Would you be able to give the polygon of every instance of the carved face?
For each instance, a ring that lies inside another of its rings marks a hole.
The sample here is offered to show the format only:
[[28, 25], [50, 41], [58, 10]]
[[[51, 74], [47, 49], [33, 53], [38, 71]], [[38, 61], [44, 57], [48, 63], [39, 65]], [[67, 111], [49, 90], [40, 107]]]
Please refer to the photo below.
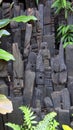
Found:
[[48, 49], [48, 45], [47, 42], [42, 42], [40, 48], [41, 50]]
[[38, 72], [36, 72], [36, 84], [41, 85], [45, 84], [44, 83], [44, 73]]
[[30, 62], [32, 64], [36, 64], [36, 54], [34, 52], [30, 52], [29, 56], [28, 57], [28, 62]]

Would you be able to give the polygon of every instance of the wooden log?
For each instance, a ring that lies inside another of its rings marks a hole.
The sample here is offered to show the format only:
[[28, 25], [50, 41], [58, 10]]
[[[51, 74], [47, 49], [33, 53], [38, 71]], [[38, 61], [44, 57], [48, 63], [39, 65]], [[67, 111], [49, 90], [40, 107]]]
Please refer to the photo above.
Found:
[[10, 3], [3, 2], [2, 7], [2, 17], [5, 18], [11, 18], [12, 17], [12, 13], [13, 13], [11, 6], [10, 8]]
[[54, 107], [55, 108], [61, 108], [61, 92], [57, 91], [55, 93], [54, 91], [51, 95], [53, 101]]
[[7, 77], [7, 62], [2, 60], [0, 60], [0, 77]]
[[23, 79], [20, 79], [16, 78], [18, 79], [14, 78], [13, 89], [13, 95], [16, 96], [22, 96], [23, 83]]
[[24, 71], [23, 66], [23, 62], [21, 56], [20, 49], [19, 51], [18, 44], [17, 43], [13, 43], [13, 54], [16, 60], [15, 61], [13, 64], [13, 78], [14, 76], [13, 85], [13, 95], [16, 96], [21, 96], [22, 95], [23, 83], [23, 71], [24, 73], [23, 69]]
[[4, 130], [4, 126], [3, 115], [0, 115], [0, 129], [3, 130]]
[[30, 46], [30, 42], [32, 33], [32, 25], [27, 23], [26, 26], [25, 38], [24, 47], [24, 56], [28, 56]]
[[51, 57], [53, 57], [55, 53], [55, 39], [54, 34], [50, 35], [49, 33], [48, 35], [44, 35], [43, 37], [43, 41], [48, 43], [48, 48], [50, 51]]
[[21, 15], [20, 14], [20, 6], [19, 5], [15, 5], [14, 8], [14, 17]]
[[3, 79], [2, 81], [0, 78], [0, 94], [4, 94], [4, 95], [8, 96], [8, 87], [5, 83]]
[[35, 76], [35, 72], [33, 72], [30, 70], [26, 70], [25, 73], [25, 86], [23, 94], [24, 101], [24, 105], [26, 105], [30, 106], [32, 101], [33, 92], [34, 88]]
[[29, 8], [29, 7], [30, 3], [29, 5], [30, 2], [26, 0], [25, 0], [26, 8], [26, 9]]
[[50, 16], [51, 12], [51, 8], [49, 2], [47, 1], [45, 6], [44, 9], [44, 25], [51, 23], [51, 14]]
[[13, 61], [13, 69], [14, 77], [18, 78], [22, 78], [23, 76], [23, 63], [21, 55], [19, 50], [18, 45], [17, 43], [13, 43], [13, 54], [16, 60], [15, 61], [14, 63]]
[[[21, 15], [20, 14], [20, 6], [16, 5], [14, 5], [13, 12], [14, 17]], [[13, 29], [18, 28], [19, 23], [12, 21], [10, 24], [11, 28]]]
[[[12, 29], [13, 42], [16, 43], [18, 43], [18, 47], [21, 48], [21, 29], [17, 28], [16, 29]], [[15, 22], [15, 24], [16, 24], [16, 23]]]
[[43, 12], [43, 8], [44, 8], [43, 4], [39, 4], [38, 8], [40, 16], [40, 24], [43, 32], [43, 19], [44, 17]]
[[63, 109], [68, 110], [70, 109], [70, 96], [69, 92], [67, 88], [63, 88], [65, 89], [62, 89], [61, 94], [62, 92], [62, 101]]
[[48, 25], [44, 25], [44, 30], [43, 31], [44, 35], [52, 34], [51, 33], [51, 24], [46, 24]]
[[40, 20], [40, 15], [39, 11], [35, 10], [35, 15], [37, 18], [37, 22], [35, 22], [36, 26], [35, 24], [36, 30], [36, 34], [35, 32], [37, 40], [38, 49], [40, 49], [40, 44], [42, 41], [42, 35], [43, 31], [42, 33], [42, 28]]
[[66, 67], [64, 59], [64, 50], [63, 45], [61, 40], [59, 50], [59, 62], [60, 68], [60, 72], [66, 70]]
[[[13, 122], [17, 124], [22, 124], [23, 120], [22, 114], [20, 110], [19, 111], [19, 106], [20, 108], [23, 104], [23, 97], [21, 96], [19, 97], [14, 97], [11, 99], [14, 107], [12, 108], [14, 109], [12, 113], [8, 114], [8, 122]], [[12, 130], [10, 128], [7, 130]]]

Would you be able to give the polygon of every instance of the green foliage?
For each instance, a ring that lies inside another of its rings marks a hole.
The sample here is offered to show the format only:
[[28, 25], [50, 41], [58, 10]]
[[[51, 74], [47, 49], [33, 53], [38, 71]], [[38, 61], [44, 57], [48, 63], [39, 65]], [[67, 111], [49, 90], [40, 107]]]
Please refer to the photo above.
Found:
[[18, 16], [11, 19], [4, 19], [0, 20], [0, 28], [2, 28], [8, 25], [11, 21], [20, 22], [24, 22], [25, 23], [30, 21], [31, 20], [36, 20], [38, 19], [34, 16], [30, 16], [20, 15], [22, 16]]
[[57, 29], [58, 35], [56, 36], [60, 37], [63, 43], [63, 47], [65, 48], [68, 44], [73, 44], [73, 25], [62, 25]]
[[37, 126], [36, 126], [35, 130], [56, 130], [58, 125], [60, 124], [54, 119], [57, 114], [54, 112], [50, 112], [52, 113], [47, 114], [42, 121], [41, 120]]
[[6, 123], [5, 125], [10, 127], [14, 130], [21, 130], [21, 126], [17, 125], [13, 123]]
[[55, 13], [58, 14], [63, 10], [64, 10], [65, 16], [66, 20], [67, 19], [69, 11], [73, 12], [73, 10], [71, 2], [64, 0], [55, 0], [53, 4], [52, 3], [52, 8], [55, 8], [56, 12], [55, 10]]
[[[18, 16], [11, 19], [4, 19], [0, 20], [0, 27], [1, 31], [0, 29], [0, 38], [5, 35], [10, 35], [10, 34], [7, 30], [1, 29], [2, 27], [3, 28], [8, 25], [11, 21], [20, 22], [24, 22], [25, 23], [31, 20], [37, 20], [35, 16], [30, 16], [20, 15], [22, 16]], [[11, 54], [7, 52], [2, 49], [0, 49], [0, 59], [2, 59], [6, 61], [12, 60], [16, 60], [15, 59], [13, 56], [12, 54], [11, 56]], [[13, 4], [12, 2], [12, 4], [11, 7]]]
[[0, 0], [0, 5], [1, 3], [1, 2], [4, 0]]
[[70, 126], [66, 125], [62, 125], [63, 130], [73, 130]]
[[38, 5], [39, 1], [40, 0], [36, 0], [36, 4]]
[[23, 106], [19, 108], [21, 109], [20, 110], [23, 112], [24, 118], [24, 125], [23, 126], [25, 130], [27, 128], [28, 130], [32, 130], [36, 127], [33, 126], [37, 123], [35, 120], [36, 116], [34, 116], [34, 114], [29, 107]]
[[12, 60], [14, 61], [15, 59], [13, 55], [2, 49], [0, 49], [0, 59], [7, 61]]
[[3, 19], [1, 20], [0, 21], [0, 29], [6, 26], [10, 23], [11, 20], [9, 19]]
[[24, 22], [25, 23], [30, 21], [31, 20], [36, 20], [38, 19], [34, 16], [30, 16], [20, 15], [22, 16], [13, 17], [15, 18], [11, 19], [11, 21], [20, 22]]
[[12, 102], [4, 95], [2, 94], [0, 94], [0, 114], [3, 114], [4, 115], [8, 113], [11, 113], [13, 110]]
[[12, 123], [6, 123], [6, 125], [12, 128], [14, 129], [12, 130], [57, 130], [57, 128], [59, 124], [55, 119], [56, 114], [57, 115], [55, 112], [52, 112], [46, 115], [42, 121], [38, 121], [40, 122], [38, 124], [35, 120], [36, 116], [34, 116], [34, 114], [29, 107], [23, 106], [19, 108], [23, 113], [24, 121], [22, 125], [20, 126], [21, 125], [16, 125]]
[[7, 35], [7, 36], [11, 34], [6, 30], [2, 29], [0, 31], [0, 38], [3, 36]]

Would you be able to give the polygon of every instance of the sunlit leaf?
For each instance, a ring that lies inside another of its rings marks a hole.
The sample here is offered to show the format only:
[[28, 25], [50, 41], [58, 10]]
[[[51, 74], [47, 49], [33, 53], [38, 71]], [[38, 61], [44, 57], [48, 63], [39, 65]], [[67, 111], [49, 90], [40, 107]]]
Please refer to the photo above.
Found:
[[12, 123], [7, 123], [4, 125], [8, 126], [14, 130], [21, 130], [21, 127], [19, 125]]
[[72, 128], [67, 125], [62, 125], [63, 130], [72, 130]]
[[14, 62], [15, 59], [13, 55], [6, 51], [2, 49], [0, 49], [0, 59], [2, 59], [6, 61], [13, 60]]
[[18, 22], [24, 22], [25, 23], [31, 20], [36, 20], [38, 19], [34, 16], [28, 16], [22, 15], [20, 16], [15, 17], [11, 20]]
[[0, 28], [2, 28], [6, 26], [10, 23], [11, 20], [9, 19], [4, 19], [0, 20]]
[[0, 31], [0, 38], [3, 36], [7, 35], [7, 36], [11, 34], [6, 30], [2, 29]]
[[1, 3], [1, 2], [4, 0], [0, 0], [0, 5]]
[[4, 95], [2, 94], [0, 94], [0, 113], [3, 114], [11, 113], [13, 110], [12, 102]]
[[66, 0], [63, 0], [63, 4], [66, 9]]
[[39, 0], [36, 0], [36, 4], [38, 5]]

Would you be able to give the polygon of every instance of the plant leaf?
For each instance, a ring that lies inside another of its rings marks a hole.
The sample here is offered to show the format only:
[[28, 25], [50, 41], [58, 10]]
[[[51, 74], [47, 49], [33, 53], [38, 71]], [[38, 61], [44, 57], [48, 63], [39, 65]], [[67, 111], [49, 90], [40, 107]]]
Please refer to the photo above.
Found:
[[63, 130], [72, 130], [72, 128], [67, 125], [62, 125]]
[[12, 102], [4, 95], [2, 94], [0, 94], [0, 113], [3, 114], [11, 113], [13, 110]]
[[24, 22], [25, 23], [31, 20], [36, 20], [38, 19], [34, 16], [28, 16], [23, 15], [15, 17], [11, 20], [17, 22]]
[[13, 60], [14, 62], [15, 59], [13, 55], [6, 51], [2, 49], [0, 49], [0, 59], [2, 59], [6, 61]]
[[7, 36], [11, 34], [6, 30], [2, 29], [0, 31], [0, 38], [3, 36], [7, 35]]
[[21, 127], [19, 125], [12, 123], [5, 123], [5, 125], [10, 127], [14, 130], [21, 130]]
[[0, 0], [0, 5], [1, 3], [1, 2], [4, 0]]
[[0, 20], [0, 28], [2, 28], [6, 26], [10, 23], [11, 20], [9, 19], [4, 19]]
[[63, 5], [66, 9], [66, 0], [63, 0]]
[[36, 4], [38, 5], [39, 0], [36, 0]]

